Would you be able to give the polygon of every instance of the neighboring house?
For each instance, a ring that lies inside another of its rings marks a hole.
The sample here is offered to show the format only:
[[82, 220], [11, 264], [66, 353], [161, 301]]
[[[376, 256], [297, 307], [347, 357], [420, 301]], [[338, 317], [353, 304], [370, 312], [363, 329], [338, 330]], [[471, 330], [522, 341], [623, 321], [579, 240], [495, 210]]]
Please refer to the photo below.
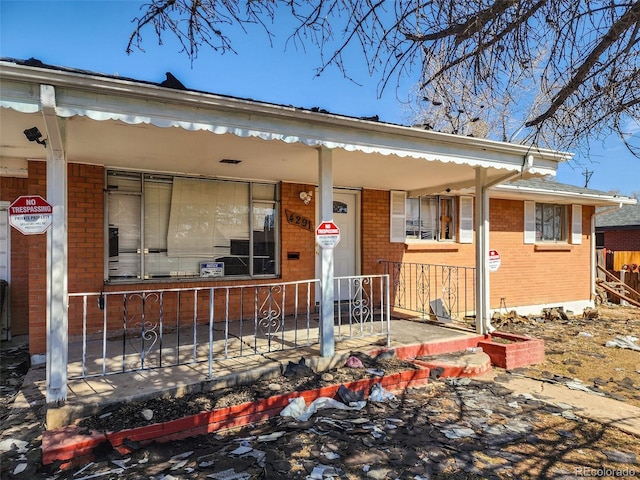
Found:
[[[600, 209], [596, 218], [596, 231], [597, 247], [601, 253], [603, 266], [610, 272], [621, 279], [632, 291], [638, 291], [640, 276], [640, 205], [625, 205], [618, 209], [612, 210], [608, 208]], [[628, 295], [632, 300], [639, 301], [637, 295], [629, 291]], [[609, 294], [611, 301], [619, 301], [618, 296]]]
[[[626, 198], [534, 179], [556, 174], [558, 163], [570, 159], [569, 153], [454, 135], [189, 90], [175, 90], [158, 84], [7, 59], [0, 62], [0, 224], [5, 230], [3, 245], [5, 276], [10, 285], [12, 333], [29, 335], [31, 354], [44, 354], [48, 335], [56, 328], [71, 336], [117, 329], [121, 318], [84, 318], [67, 305], [67, 293], [260, 284], [390, 273], [394, 306], [403, 306], [403, 295], [416, 296], [416, 285], [398, 274], [400, 264], [476, 267], [470, 281], [456, 293], [474, 298], [463, 314], [475, 314], [479, 333], [487, 333], [491, 311], [505, 306], [522, 312], [560, 305], [576, 310], [591, 304], [594, 273], [593, 219], [597, 207], [632, 202]], [[40, 195], [54, 206], [53, 224], [48, 235], [24, 235], [7, 225], [7, 206], [21, 195]], [[317, 247], [314, 232], [320, 221], [332, 220], [340, 227], [340, 243], [331, 251]], [[334, 298], [322, 296], [311, 300], [332, 311]]]
[[[625, 205], [618, 209], [613, 210], [606, 208], [596, 217], [596, 231], [597, 247], [606, 249], [611, 252], [636, 252], [640, 256], [640, 205], [636, 204], [634, 205]], [[640, 265], [640, 258], [638, 258], [639, 261], [631, 262]]]

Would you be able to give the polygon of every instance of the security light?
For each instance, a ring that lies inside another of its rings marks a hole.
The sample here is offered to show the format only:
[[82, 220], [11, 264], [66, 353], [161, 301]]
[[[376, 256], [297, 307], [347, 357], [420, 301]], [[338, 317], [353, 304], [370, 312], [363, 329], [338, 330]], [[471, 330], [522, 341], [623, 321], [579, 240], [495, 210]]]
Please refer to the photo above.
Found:
[[46, 140], [41, 140], [42, 134], [37, 127], [32, 127], [32, 128], [24, 130], [24, 134], [29, 141], [34, 141], [42, 145], [46, 148]]

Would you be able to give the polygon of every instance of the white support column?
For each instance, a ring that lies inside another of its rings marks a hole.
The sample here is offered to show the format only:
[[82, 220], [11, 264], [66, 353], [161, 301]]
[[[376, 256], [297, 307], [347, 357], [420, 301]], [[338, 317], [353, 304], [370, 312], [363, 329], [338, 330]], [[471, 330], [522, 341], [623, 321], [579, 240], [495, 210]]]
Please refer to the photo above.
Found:
[[488, 264], [489, 242], [489, 194], [487, 186], [487, 174], [485, 169], [477, 167], [476, 172], [475, 198], [476, 202], [475, 217], [476, 225], [476, 331], [480, 334], [486, 334], [490, 333], [490, 275]]
[[63, 136], [56, 111], [55, 88], [50, 85], [41, 85], [41, 104], [46, 130], [47, 146], [47, 200], [53, 207], [52, 225], [47, 234], [47, 314], [46, 397], [47, 402], [64, 402], [67, 396], [68, 330], [68, 316], [67, 299], [68, 295], [67, 274], [67, 163], [64, 147]]
[[[330, 357], [334, 355], [335, 351], [334, 324], [334, 303], [335, 299], [334, 286], [334, 256], [332, 248], [320, 248], [321, 262], [321, 289], [320, 310], [321, 314], [320, 321], [320, 353], [322, 357]], [[320, 222], [333, 220], [333, 187], [332, 164], [332, 150], [322, 147], [318, 149], [319, 155], [319, 202]]]

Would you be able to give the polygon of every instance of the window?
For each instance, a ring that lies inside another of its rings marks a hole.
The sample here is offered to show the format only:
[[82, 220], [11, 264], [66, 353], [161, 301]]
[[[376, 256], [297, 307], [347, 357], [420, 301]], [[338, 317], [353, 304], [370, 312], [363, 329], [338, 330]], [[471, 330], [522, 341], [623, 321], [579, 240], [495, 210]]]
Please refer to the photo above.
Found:
[[107, 175], [108, 263], [108, 279], [192, 278], [201, 276], [201, 263], [225, 276], [255, 276], [276, 274], [276, 211], [276, 184], [269, 184], [182, 177], [166, 175], [110, 171]]
[[390, 216], [391, 242], [404, 242], [408, 240], [443, 241], [457, 241], [461, 243], [473, 243], [473, 197], [467, 197], [431, 196], [422, 196], [414, 198], [407, 198], [405, 192], [392, 190]]
[[[582, 243], [582, 205], [571, 205], [571, 209], [566, 205], [559, 204], [539, 203], [531, 201], [525, 201], [524, 206], [525, 218], [524, 222], [525, 228], [524, 237], [526, 243], [563, 242], [578, 244]], [[569, 224], [569, 212], [571, 212], [571, 221]]]
[[565, 216], [565, 209], [563, 205], [536, 203], [535, 220], [536, 218], [536, 241], [562, 241], [566, 239]]
[[414, 239], [440, 241], [455, 240], [455, 217], [454, 198], [450, 197], [428, 196], [423, 196], [416, 198], [410, 198], [406, 199], [406, 239]]

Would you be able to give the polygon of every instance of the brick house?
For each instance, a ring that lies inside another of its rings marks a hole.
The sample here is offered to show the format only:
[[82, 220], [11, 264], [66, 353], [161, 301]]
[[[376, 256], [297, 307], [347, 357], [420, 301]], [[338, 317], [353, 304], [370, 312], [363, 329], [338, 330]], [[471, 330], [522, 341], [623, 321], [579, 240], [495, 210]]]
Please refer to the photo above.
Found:
[[[577, 191], [539, 178], [555, 174], [558, 164], [571, 156], [563, 152], [447, 134], [368, 120], [187, 90], [177, 90], [153, 83], [43, 65], [39, 62], [4, 59], [0, 63], [0, 239], [4, 239], [0, 271], [10, 284], [11, 334], [28, 334], [31, 355], [39, 356], [51, 348], [66, 349], [66, 340], [85, 331], [117, 330], [118, 318], [81, 318], [68, 301], [69, 295], [150, 288], [181, 289], [212, 285], [239, 285], [392, 273], [398, 264], [441, 265], [475, 269], [470, 282], [460, 291], [474, 297], [464, 313], [474, 313], [479, 334], [488, 332], [491, 311], [504, 305], [524, 313], [559, 304], [575, 310], [591, 304], [594, 274], [594, 216], [597, 207], [634, 202], [597, 191]], [[47, 235], [25, 235], [8, 226], [10, 202], [24, 195], [44, 197], [53, 207], [53, 224]], [[334, 249], [319, 249], [314, 232], [319, 222], [332, 219], [340, 228], [340, 242]], [[332, 306], [335, 298], [322, 295], [311, 301]]]
[[[601, 259], [604, 268], [617, 277], [634, 291], [638, 291], [640, 283], [640, 204], [625, 205], [618, 209], [601, 208], [596, 218], [596, 247]], [[629, 295], [633, 300], [640, 301], [636, 294], [630, 292]], [[610, 301], [617, 302], [621, 300], [614, 295], [610, 295]]]
[[[634, 205], [625, 205], [618, 209], [603, 209], [604, 211], [596, 217], [596, 230], [597, 248], [603, 248], [610, 252], [635, 252], [640, 256], [640, 205], [636, 204]], [[621, 258], [619, 263], [634, 263], [640, 265], [640, 257], [634, 258], [633, 254], [629, 253], [627, 259]], [[619, 271], [619, 268], [613, 270]]]

